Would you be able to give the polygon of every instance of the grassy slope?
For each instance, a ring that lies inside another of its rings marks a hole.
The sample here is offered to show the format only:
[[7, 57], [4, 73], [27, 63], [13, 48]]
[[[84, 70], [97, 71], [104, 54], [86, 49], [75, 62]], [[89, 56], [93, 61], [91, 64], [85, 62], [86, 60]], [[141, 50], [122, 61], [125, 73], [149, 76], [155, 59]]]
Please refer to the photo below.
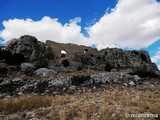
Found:
[[[160, 117], [160, 93], [156, 90], [160, 90], [160, 86], [159, 85], [151, 86], [145, 86], [143, 85], [132, 88], [122, 88], [112, 85], [109, 89], [102, 91], [93, 91], [89, 89], [84, 93], [80, 94], [68, 95], [68, 94], [61, 96], [28, 96], [26, 95], [17, 97], [13, 97], [9, 99], [4, 100], [0, 100], [0, 119], [5, 119], [3, 118], [12, 119], [16, 119], [12, 116], [18, 115], [20, 119], [27, 117], [28, 113], [26, 112], [32, 111], [34, 114], [33, 118], [57, 120], [87, 120], [92, 118], [92, 120], [126, 120], [130, 119], [125, 117], [125, 113], [145, 113], [159, 114]], [[152, 118], [150, 118], [129, 118], [132, 120], [148, 120]]]

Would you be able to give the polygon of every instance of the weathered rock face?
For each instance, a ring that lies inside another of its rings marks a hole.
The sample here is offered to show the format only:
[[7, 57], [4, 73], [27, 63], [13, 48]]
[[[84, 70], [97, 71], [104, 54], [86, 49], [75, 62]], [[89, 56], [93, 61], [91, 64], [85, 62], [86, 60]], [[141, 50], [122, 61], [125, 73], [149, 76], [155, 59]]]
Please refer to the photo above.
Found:
[[24, 55], [26, 57], [24, 58], [29, 58], [31, 55], [33, 51], [37, 45], [36, 43], [38, 42], [36, 38], [31, 36], [29, 36], [25, 35], [27, 36], [22, 36], [18, 39], [13, 39], [6, 44], [6, 49], [8, 49], [13, 53], [20, 53]]
[[101, 87], [101, 85], [109, 85], [109, 83], [118, 84], [119, 84], [123, 87], [125, 83], [127, 87], [129, 86], [133, 86], [137, 84], [139, 84], [140, 79], [139, 77], [135, 75], [134, 76], [123, 72], [101, 72], [103, 73], [90, 74], [92, 75], [76, 76], [77, 75], [72, 76], [60, 77], [48, 80], [49, 79], [43, 79], [37, 78], [39, 79], [35, 79], [29, 80], [31, 79], [25, 80], [24, 80], [20, 78], [16, 78], [12, 80], [0, 80], [0, 99], [7, 95], [9, 95], [16, 94], [14, 95], [20, 94], [31, 93], [33, 94], [38, 93], [42, 94], [44, 93], [48, 93], [52, 94], [55, 92], [61, 93], [60, 92], [67, 93], [79, 91], [82, 87], [93, 86], [91, 87], [97, 86]]
[[[68, 43], [67, 44], [54, 42], [54, 41], [47, 40], [46, 43], [46, 45], [52, 48], [54, 52], [56, 57], [60, 58], [63, 57], [61, 58], [66, 57], [70, 57], [68, 58], [73, 57], [76, 55], [74, 54], [81, 53], [86, 53], [90, 51], [95, 52], [97, 52], [97, 49], [94, 49], [94, 48], [81, 45], [79, 45]], [[62, 52], [63, 50], [64, 52], [64, 53]]]
[[[49, 61], [54, 59], [54, 55], [52, 49], [46, 46], [45, 43], [39, 42], [35, 37], [27, 35], [23, 35], [25, 36], [21, 36], [19, 39], [15, 39], [15, 38], [8, 42], [5, 47], [1, 47], [0, 50], [0, 64], [7, 64], [4, 68], [4, 65], [0, 67], [0, 71], [1, 71], [0, 75], [3, 76], [10, 75], [14, 75], [14, 72], [21, 72], [26, 74], [30, 73], [30, 75], [33, 74], [34, 70], [35, 70], [42, 67], [47, 67]], [[18, 68], [16, 69], [11, 69], [13, 68]], [[13, 66], [12, 68], [9, 66]], [[15, 75], [16, 77], [16, 74]]]
[[41, 68], [39, 69], [34, 72], [36, 75], [36, 76], [47, 77], [51, 76], [52, 75], [56, 74], [57, 73], [53, 70], [45, 68]]
[[20, 67], [22, 72], [27, 73], [25, 74], [33, 73], [36, 68], [35, 68], [34, 64], [30, 63], [22, 63]]
[[[8, 65], [7, 67], [2, 66], [1, 68], [0, 66], [0, 71], [4, 70], [8, 71], [10, 65], [16, 65], [20, 68], [19, 70], [25, 73], [29, 71], [34, 72], [36, 69], [41, 68], [48, 68], [53, 70], [57, 72], [68, 72], [80, 70], [87, 71], [93, 70], [96, 71], [105, 71], [109, 72], [114, 71], [125, 71], [131, 74], [136, 74], [140, 76], [141, 77], [154, 77], [160, 74], [156, 65], [151, 61], [150, 57], [147, 52], [142, 50], [140, 51], [125, 51], [121, 49], [113, 48], [107, 48], [99, 51], [96, 49], [89, 47], [85, 46], [81, 46], [73, 44], [66, 44], [58, 43], [51, 41], [47, 40], [45, 44], [37, 40], [35, 37], [27, 35], [23, 35], [25, 36], [22, 36], [18, 39], [13, 39], [7, 43], [5, 47], [4, 48], [0, 48], [0, 63], [4, 63]], [[3, 74], [3, 72], [0, 73]]]
[[[17, 39], [13, 39], [4, 47], [0, 48], [0, 99], [7, 95], [18, 95], [27, 93], [40, 94], [52, 94], [56, 92], [67, 93], [78, 91], [83, 91], [82, 87], [91, 87], [95, 88], [102, 87], [101, 85], [106, 85], [111, 83], [121, 85], [127, 87], [132, 87], [136, 85], [141, 84], [143, 77], [160, 77], [160, 72], [155, 64], [151, 60], [147, 52], [145, 51], [124, 51], [121, 49], [112, 48], [112, 49], [107, 48], [99, 51], [90, 47], [74, 45], [75, 44], [62, 44], [49, 41], [46, 43], [39, 42], [35, 37], [26, 35]], [[80, 71], [80, 75], [78, 71]]]
[[139, 75], [143, 77], [147, 76], [148, 75], [153, 77], [154, 75], [157, 76], [153, 72], [158, 70], [157, 66], [153, 63], [152, 63], [147, 51], [124, 51], [120, 49], [113, 48], [111, 49], [107, 48], [100, 51], [95, 54], [90, 53], [84, 54], [80, 54], [75, 57], [74, 60], [83, 64], [83, 66], [86, 65], [94, 66], [98, 66], [98, 70], [97, 67], [90, 67], [96, 70], [97, 69], [98, 71], [99, 67], [102, 67], [101, 71], [102, 70], [104, 70], [109, 72], [113, 70], [121, 71], [122, 70], [126, 70], [126, 71], [130, 70], [131, 73], [134, 73]]
[[22, 36], [18, 39], [13, 39], [9, 42], [7, 44], [5, 48], [10, 51], [11, 51], [12, 54], [20, 54], [24, 56], [26, 62], [34, 63], [34, 61], [39, 68], [39, 66], [41, 67], [46, 66], [47, 62], [47, 59], [53, 59], [54, 57], [54, 55], [51, 48], [46, 47], [45, 43], [39, 42], [35, 37], [27, 35], [23, 36]]

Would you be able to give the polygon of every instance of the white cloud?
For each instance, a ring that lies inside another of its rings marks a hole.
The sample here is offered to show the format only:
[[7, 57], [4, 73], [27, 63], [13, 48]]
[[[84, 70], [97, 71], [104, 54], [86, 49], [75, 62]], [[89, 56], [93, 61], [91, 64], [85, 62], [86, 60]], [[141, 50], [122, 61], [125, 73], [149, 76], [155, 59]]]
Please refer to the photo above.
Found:
[[137, 48], [135, 49], [146, 47], [150, 45], [160, 38], [160, 9], [160, 4], [154, 0], [119, 0], [116, 6], [110, 14], [106, 13], [98, 22], [89, 28], [88, 27], [88, 32], [90, 36], [90, 42], [96, 44], [99, 49], [101, 48], [110, 47], [114, 46], [123, 48], [126, 47], [133, 48]]
[[160, 70], [160, 65], [158, 65], [158, 69]]
[[[155, 56], [151, 57], [152, 62], [156, 63], [159, 62], [160, 62], [160, 48], [159, 51], [157, 51]], [[160, 66], [159, 65], [159, 67], [160, 67]]]
[[4, 21], [3, 24], [5, 28], [0, 34], [0, 38], [1, 36], [5, 41], [6, 42], [13, 38], [18, 38], [23, 35], [32, 35], [38, 38], [38, 40], [44, 41], [47, 40], [53, 40], [58, 42], [69, 43], [73, 43], [82, 44], [82, 42], [87, 43], [82, 33], [81, 32], [81, 26], [80, 26], [76, 24], [82, 20], [80, 18], [76, 18], [63, 25], [59, 22], [58, 23], [58, 19], [54, 19], [45, 16], [39, 21], [34, 21], [31, 19], [25, 19], [27, 20], [21, 19], [11, 19], [7, 21]]
[[160, 47], [159, 47], [157, 52], [156, 52], [155, 56], [151, 57], [152, 62], [157, 64], [158, 69], [160, 70]]
[[101, 19], [92, 26], [88, 27], [87, 31], [90, 37], [88, 38], [84, 37], [81, 31], [81, 26], [78, 25], [77, 22], [80, 22], [80, 17], [73, 20], [70, 20], [70, 22], [63, 25], [57, 19], [53, 19], [49, 17], [45, 17], [38, 21], [34, 21], [31, 19], [22, 20], [24, 19], [12, 19], [3, 22], [4, 27], [5, 29], [0, 32], [0, 36], [6, 41], [8, 41], [13, 38], [17, 38], [23, 35], [27, 34], [32, 35], [38, 38], [39, 40], [44, 41], [50, 39], [58, 42], [71, 43], [90, 45], [95, 44], [98, 49], [109, 47], [118, 47], [125, 48], [123, 47], [136, 48], [134, 49], [146, 47], [150, 45], [159, 39], [160, 39], [160, 3], [156, 2], [156, 0], [119, 0], [115, 8], [112, 9], [110, 13], [106, 13]]
[[156, 63], [156, 62], [160, 61], [160, 55], [155, 55], [157, 56], [151, 57], [152, 61], [152, 62]]

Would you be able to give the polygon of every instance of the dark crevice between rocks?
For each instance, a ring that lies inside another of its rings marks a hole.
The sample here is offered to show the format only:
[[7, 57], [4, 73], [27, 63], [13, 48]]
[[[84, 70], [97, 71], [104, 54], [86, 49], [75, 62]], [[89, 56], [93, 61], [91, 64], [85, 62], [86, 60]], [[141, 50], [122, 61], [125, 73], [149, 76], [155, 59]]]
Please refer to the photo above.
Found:
[[132, 52], [136, 55], [139, 55], [139, 52], [138, 51], [134, 51]]
[[99, 60], [100, 62], [101, 58], [101, 56], [100, 54], [97, 58], [97, 60]]
[[143, 54], [140, 55], [143, 62], [144, 60], [147, 64], [148, 62], [147, 57]]
[[66, 67], [70, 66], [70, 62], [67, 60], [63, 60], [62, 63], [63, 66]]
[[22, 54], [18, 53], [16, 54], [14, 54], [12, 55], [10, 60], [8, 60], [8, 64], [13, 65], [19, 65], [24, 62], [26, 61], [26, 60]]
[[0, 52], [0, 60], [5, 60], [7, 64], [12, 65], [19, 65], [24, 62], [26, 61], [25, 57], [23, 57], [25, 56], [19, 53], [15, 54], [13, 54], [9, 51], [7, 50], [3, 50], [1, 51]]
[[153, 72], [143, 71], [135, 71], [134, 73], [130, 73], [130, 75], [137, 75], [142, 78], [156, 78], [160, 77]]
[[92, 78], [89, 76], [73, 76], [73, 78], [71, 78], [71, 81], [72, 85], [79, 86], [82, 84], [86, 83], [84, 82], [90, 80]]
[[105, 66], [104, 70], [108, 72], [112, 72], [111, 71], [113, 68], [108, 62]]
[[77, 71], [79, 71], [83, 70], [83, 66], [78, 66], [77, 69]]
[[46, 58], [49, 60], [53, 60], [55, 56], [53, 53], [52, 48], [48, 47], [46, 51]]
[[65, 54], [61, 54], [61, 58], [65, 58]]
[[107, 51], [105, 51], [105, 55], [107, 55]]
[[48, 86], [48, 82], [46, 81], [41, 81], [43, 82], [38, 82], [36, 85], [36, 90], [33, 92], [38, 93], [44, 93], [46, 89]]
[[11, 58], [12, 54], [10, 51], [6, 50], [1, 50], [0, 53], [0, 60], [4, 60], [9, 59]]
[[12, 82], [13, 81], [8, 81], [6, 85], [5, 83], [4, 87], [3, 85], [1, 91], [3, 93], [7, 93], [11, 95], [13, 94], [16, 88], [14, 86]]
[[92, 54], [89, 55], [92, 57], [94, 57], [94, 55]]
[[8, 70], [6, 67], [1, 67], [0, 70], [0, 75], [3, 74], [7, 74]]

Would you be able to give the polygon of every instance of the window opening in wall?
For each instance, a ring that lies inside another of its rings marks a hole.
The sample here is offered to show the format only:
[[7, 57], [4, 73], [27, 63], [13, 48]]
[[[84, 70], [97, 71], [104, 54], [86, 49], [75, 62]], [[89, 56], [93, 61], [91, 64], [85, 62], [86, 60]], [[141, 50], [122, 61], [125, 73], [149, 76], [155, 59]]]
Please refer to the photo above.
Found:
[[63, 48], [61, 51], [61, 57], [65, 57], [67, 53], [67, 50], [66, 52]]
[[87, 53], [88, 51], [88, 49], [86, 49], [85, 48], [84, 53]]

